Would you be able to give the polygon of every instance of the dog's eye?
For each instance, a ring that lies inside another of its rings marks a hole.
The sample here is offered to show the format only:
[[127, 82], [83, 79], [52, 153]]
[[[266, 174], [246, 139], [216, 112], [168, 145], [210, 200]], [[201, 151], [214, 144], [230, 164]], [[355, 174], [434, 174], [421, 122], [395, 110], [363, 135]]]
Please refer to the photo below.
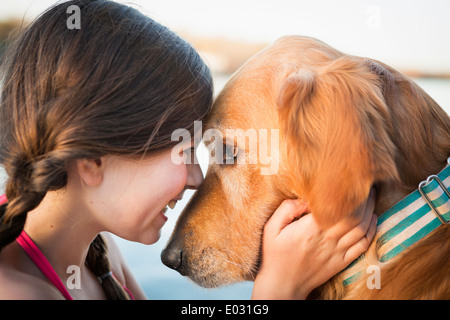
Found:
[[223, 162], [225, 164], [234, 164], [238, 155], [239, 151], [238, 147], [225, 144], [224, 143]]

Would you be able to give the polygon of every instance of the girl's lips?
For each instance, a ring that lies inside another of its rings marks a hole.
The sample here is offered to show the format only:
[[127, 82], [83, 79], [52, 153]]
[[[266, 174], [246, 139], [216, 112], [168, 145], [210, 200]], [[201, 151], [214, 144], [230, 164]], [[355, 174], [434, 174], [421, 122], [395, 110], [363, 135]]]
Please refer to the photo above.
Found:
[[168, 206], [171, 209], [173, 209], [175, 206], [178, 200], [181, 200], [181, 198], [177, 198], [175, 199], [171, 199], [167, 205], [160, 211], [161, 215], [163, 216], [165, 220], [167, 220], [167, 216], [165, 215], [168, 209]]
[[161, 215], [166, 222], [168, 219], [166, 215], [165, 214], [168, 209], [167, 207], [164, 207], [160, 212]]

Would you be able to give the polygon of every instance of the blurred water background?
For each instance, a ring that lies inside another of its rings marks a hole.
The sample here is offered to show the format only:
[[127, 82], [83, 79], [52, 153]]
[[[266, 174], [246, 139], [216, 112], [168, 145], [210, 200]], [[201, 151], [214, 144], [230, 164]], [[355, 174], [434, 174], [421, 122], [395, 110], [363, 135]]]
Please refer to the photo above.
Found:
[[[450, 114], [450, 42], [448, 37], [450, 2], [446, 0], [431, 0], [427, 1], [413, 0], [345, 0], [339, 1], [329, 0], [313, 1], [291, 0], [231, 0], [224, 2], [214, 2], [207, 0], [184, 1], [180, 0], [118, 0], [140, 10], [175, 31], [194, 45], [208, 63], [214, 75], [215, 91], [219, 92], [230, 76], [245, 60], [272, 41], [285, 34], [298, 34], [316, 37], [346, 53], [373, 58], [384, 62], [402, 71], [411, 77]], [[247, 282], [216, 289], [203, 289], [162, 264], [160, 260], [160, 253], [169, 239], [177, 218], [194, 192], [187, 190], [174, 209], [169, 209], [167, 215], [169, 219], [162, 230], [160, 239], [156, 244], [148, 246], [116, 238], [131, 269], [149, 299], [250, 299], [253, 283]], [[52, 4], [55, 0], [18, 0], [12, 1], [0, 0], [0, 57], [8, 42], [7, 38], [13, 28], [32, 19]], [[206, 149], [201, 143], [197, 151], [202, 171], [206, 173], [208, 161]], [[5, 173], [0, 169], [0, 193], [4, 190]]]

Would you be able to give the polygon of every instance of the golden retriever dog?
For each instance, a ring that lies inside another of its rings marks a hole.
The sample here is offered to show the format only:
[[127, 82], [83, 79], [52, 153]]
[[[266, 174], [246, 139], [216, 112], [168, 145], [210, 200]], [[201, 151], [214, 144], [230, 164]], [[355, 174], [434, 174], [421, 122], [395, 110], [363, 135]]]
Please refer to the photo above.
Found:
[[[323, 226], [329, 226], [350, 213], [367, 198], [372, 187], [376, 187], [377, 195], [375, 212], [380, 215], [418, 188], [419, 183], [444, 168], [450, 155], [450, 118], [433, 99], [405, 75], [378, 61], [345, 54], [316, 39], [298, 36], [288, 36], [280, 39], [254, 56], [235, 73], [218, 96], [203, 127], [203, 132], [214, 128], [222, 137], [208, 140], [203, 137], [205, 145], [223, 151], [224, 163], [210, 162], [204, 181], [181, 214], [171, 238], [162, 253], [163, 263], [205, 287], [213, 287], [254, 278], [259, 266], [263, 225], [285, 198], [301, 198], [308, 203], [310, 211]], [[371, 272], [364, 272], [352, 283], [345, 285], [343, 271], [311, 294], [309, 298], [342, 299], [450, 299], [450, 226], [444, 223], [387, 262], [381, 259], [380, 236], [378, 232], [363, 259], [366, 264], [380, 269], [380, 286], [372, 289], [367, 285]], [[274, 173], [262, 173], [269, 163], [245, 143], [250, 137], [227, 139], [228, 129], [255, 130], [259, 142], [265, 140]], [[279, 140], [268, 138], [279, 133]], [[252, 157], [258, 161], [246, 161]]]

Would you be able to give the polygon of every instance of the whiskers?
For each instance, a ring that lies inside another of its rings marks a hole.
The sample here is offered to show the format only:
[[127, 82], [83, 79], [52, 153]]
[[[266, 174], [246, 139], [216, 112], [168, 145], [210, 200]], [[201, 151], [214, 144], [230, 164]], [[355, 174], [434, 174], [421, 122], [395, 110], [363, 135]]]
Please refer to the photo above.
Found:
[[[241, 274], [246, 278], [240, 280], [247, 280], [251, 279], [253, 281], [258, 270], [258, 266], [251, 262], [254, 260], [247, 257], [243, 257], [234, 251], [226, 248], [221, 249], [223, 250], [217, 252], [216, 257], [222, 261], [235, 266], [242, 270]], [[232, 279], [235, 281], [237, 279]]]

